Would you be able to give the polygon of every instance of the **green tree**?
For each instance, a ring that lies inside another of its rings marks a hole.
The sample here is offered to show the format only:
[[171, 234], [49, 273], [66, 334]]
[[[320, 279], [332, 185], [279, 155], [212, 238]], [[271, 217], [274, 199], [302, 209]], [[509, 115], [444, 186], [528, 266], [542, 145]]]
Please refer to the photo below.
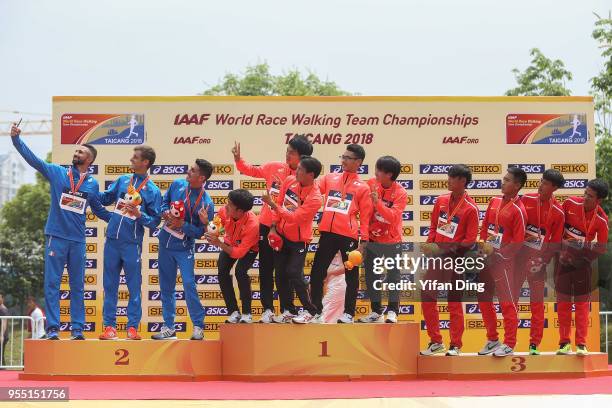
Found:
[[291, 70], [283, 75], [274, 75], [270, 73], [270, 69], [268, 63], [264, 63], [247, 67], [244, 74], [239, 75], [229, 73], [217, 84], [204, 91], [201, 95], [229, 96], [328, 96], [351, 95], [344, 91], [333, 81], [322, 80], [315, 74], [310, 72], [305, 76], [297, 69]]
[[517, 96], [521, 95], [528, 96], [567, 96], [572, 93], [566, 86], [566, 81], [572, 80], [572, 74], [565, 67], [564, 63], [560, 60], [552, 60], [548, 58], [537, 48], [529, 50], [532, 57], [531, 65], [523, 72], [516, 68], [512, 70], [515, 76], [518, 86], [505, 92], [507, 96]]
[[21, 186], [14, 198], [6, 203], [0, 211], [0, 290], [11, 297], [14, 305], [18, 305], [23, 313], [25, 305], [25, 299], [29, 294], [38, 298], [43, 295], [44, 269], [44, 248], [45, 242], [44, 229], [50, 204], [50, 198], [49, 183], [37, 172], [36, 176], [37, 180], [35, 184], [26, 184]]

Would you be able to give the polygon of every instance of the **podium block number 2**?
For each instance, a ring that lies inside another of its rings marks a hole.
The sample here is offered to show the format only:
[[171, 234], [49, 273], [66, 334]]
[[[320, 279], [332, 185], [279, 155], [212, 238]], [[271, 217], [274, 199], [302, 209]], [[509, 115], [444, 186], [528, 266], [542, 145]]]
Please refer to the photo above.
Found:
[[128, 355], [129, 357], [129, 351], [125, 349], [118, 349], [115, 351], [115, 355], [117, 358], [114, 364], [120, 366], [129, 365], [129, 360]]
[[321, 345], [321, 355], [320, 353], [319, 357], [331, 357], [328, 353], [328, 342], [326, 341], [322, 341], [318, 343]]

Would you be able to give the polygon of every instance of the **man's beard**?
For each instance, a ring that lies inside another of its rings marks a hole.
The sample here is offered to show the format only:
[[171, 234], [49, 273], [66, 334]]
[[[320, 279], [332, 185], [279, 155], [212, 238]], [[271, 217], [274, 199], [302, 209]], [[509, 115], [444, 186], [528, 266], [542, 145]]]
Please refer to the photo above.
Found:
[[84, 164], [84, 161], [77, 158], [73, 158], [72, 163], [72, 164], [76, 166]]

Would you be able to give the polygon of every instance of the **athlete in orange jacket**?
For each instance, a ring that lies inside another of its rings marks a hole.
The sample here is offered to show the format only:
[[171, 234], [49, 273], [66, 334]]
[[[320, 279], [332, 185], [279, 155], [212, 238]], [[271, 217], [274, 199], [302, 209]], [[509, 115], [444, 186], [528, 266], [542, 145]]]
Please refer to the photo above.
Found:
[[[342, 172], [328, 174], [320, 180], [320, 186], [321, 192], [324, 196], [324, 206], [322, 218], [319, 224], [321, 234], [311, 273], [311, 295], [318, 314], [322, 313], [323, 284], [328, 268], [336, 253], [340, 251], [345, 262], [348, 258], [347, 253], [352, 250], [357, 249], [359, 237], [361, 240], [360, 249], [362, 253], [369, 238], [369, 222], [372, 211], [372, 202], [370, 196], [370, 189], [367, 184], [360, 179], [357, 172], [365, 157], [365, 151], [361, 145], [352, 144], [347, 146], [346, 150], [341, 157], [342, 163]], [[345, 297], [345, 308], [343, 316], [337, 321], [341, 323], [352, 323], [354, 314], [359, 282], [359, 269], [355, 267], [344, 274], [347, 285]], [[356, 220], [359, 213], [360, 221]]]

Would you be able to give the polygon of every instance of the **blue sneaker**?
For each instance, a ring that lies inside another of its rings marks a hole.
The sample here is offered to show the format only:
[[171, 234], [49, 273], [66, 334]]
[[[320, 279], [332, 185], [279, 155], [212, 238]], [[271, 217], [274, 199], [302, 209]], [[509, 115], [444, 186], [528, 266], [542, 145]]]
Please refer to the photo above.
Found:
[[49, 328], [47, 332], [45, 338], [48, 340], [60, 340], [58, 330], [55, 328]]
[[78, 329], [74, 329], [76, 330], [72, 330], [71, 336], [71, 340], [85, 340], [82, 330]]

